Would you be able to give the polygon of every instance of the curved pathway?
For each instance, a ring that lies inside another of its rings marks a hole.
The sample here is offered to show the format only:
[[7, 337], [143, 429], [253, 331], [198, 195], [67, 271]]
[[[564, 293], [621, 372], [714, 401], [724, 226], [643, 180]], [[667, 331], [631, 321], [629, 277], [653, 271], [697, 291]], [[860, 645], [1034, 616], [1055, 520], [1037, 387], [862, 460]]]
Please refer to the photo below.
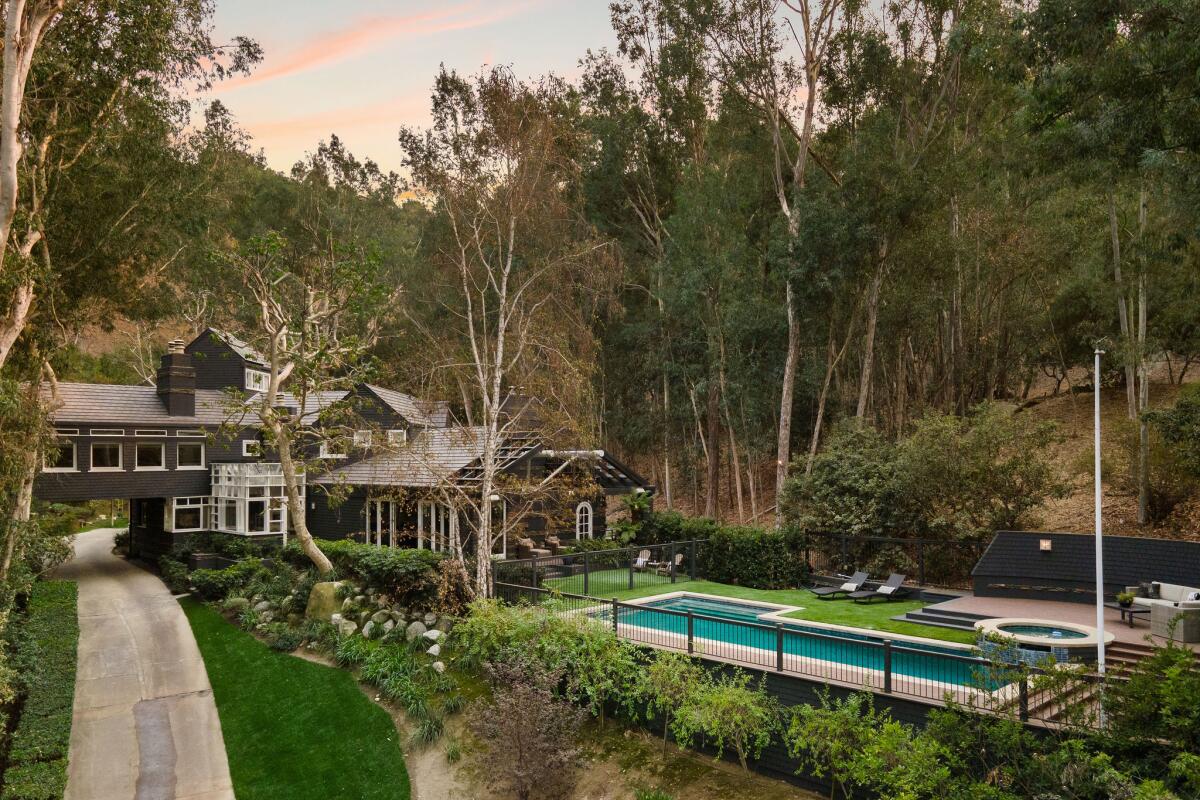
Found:
[[219, 720], [205, 668], [187, 619], [167, 588], [156, 576], [110, 553], [115, 529], [101, 529], [79, 534], [75, 540], [75, 558], [59, 569], [56, 577], [78, 582], [80, 637], [66, 800], [232, 800], [233, 793]]

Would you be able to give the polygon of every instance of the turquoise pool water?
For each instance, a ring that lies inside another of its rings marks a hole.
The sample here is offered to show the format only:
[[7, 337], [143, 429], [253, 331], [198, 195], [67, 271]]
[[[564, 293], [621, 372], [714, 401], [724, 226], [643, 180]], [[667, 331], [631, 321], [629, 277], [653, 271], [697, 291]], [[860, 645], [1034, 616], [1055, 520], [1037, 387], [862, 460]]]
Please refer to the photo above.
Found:
[[1037, 636], [1050, 638], [1073, 639], [1079, 639], [1086, 638], [1087, 634], [1076, 630], [1049, 625], [1027, 624], [1006, 624], [997, 626], [997, 630], [1010, 634]]
[[[777, 649], [777, 635], [774, 630], [747, 627], [735, 623], [758, 623], [758, 616], [772, 610], [736, 601], [683, 596], [645, 603], [637, 610], [621, 608], [620, 623], [687, 636], [687, 618], [676, 614], [660, 613], [660, 609], [679, 612], [691, 612], [706, 619], [694, 618], [693, 623], [693, 638], [770, 651], [760, 659], [754, 659], [756, 663], [769, 663]], [[834, 665], [879, 670], [884, 668], [883, 649], [869, 644], [883, 642], [881, 637], [807, 625], [798, 621], [784, 623], [784, 653], [827, 661]], [[891, 667], [894, 674], [916, 677], [952, 685], [981, 687], [990, 683], [975, 665], [946, 657], [966, 655], [965, 651], [906, 641], [894, 641], [893, 646], [904, 650], [893, 650]], [[827, 677], [854, 680], [852, 671], [834, 668]], [[715, 655], [722, 655], [718, 647], [710, 646]], [[803, 634], [818, 634], [821, 638]]]

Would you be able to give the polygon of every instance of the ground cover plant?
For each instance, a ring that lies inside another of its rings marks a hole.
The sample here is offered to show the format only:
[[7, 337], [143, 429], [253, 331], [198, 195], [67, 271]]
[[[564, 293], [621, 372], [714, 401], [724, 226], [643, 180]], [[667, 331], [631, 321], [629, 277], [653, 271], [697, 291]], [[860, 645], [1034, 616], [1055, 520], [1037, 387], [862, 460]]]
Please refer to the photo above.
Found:
[[7, 749], [7, 766], [3, 774], [3, 790], [0, 795], [5, 800], [53, 800], [62, 796], [65, 789], [76, 672], [76, 655], [78, 639], [77, 590], [74, 583], [63, 581], [40, 581], [33, 584], [25, 613], [13, 628], [13, 651], [11, 667], [16, 673], [17, 700], [15, 725]]
[[324, 800], [334, 797], [407, 800], [410, 791], [398, 734], [388, 713], [365, 696], [350, 673], [274, 651], [226, 621], [216, 610], [186, 598], [182, 603], [205, 662], [220, 717], [235, 790], [239, 798], [290, 798]]

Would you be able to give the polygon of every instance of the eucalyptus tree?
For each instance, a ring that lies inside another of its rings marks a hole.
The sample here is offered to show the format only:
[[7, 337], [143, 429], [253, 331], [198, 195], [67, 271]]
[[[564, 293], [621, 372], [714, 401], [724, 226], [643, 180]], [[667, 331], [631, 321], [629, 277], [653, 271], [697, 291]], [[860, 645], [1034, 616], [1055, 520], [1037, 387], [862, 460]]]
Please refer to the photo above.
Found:
[[[585, 221], [577, 192], [582, 138], [574, 122], [573, 99], [560, 82], [549, 78], [532, 84], [517, 80], [508, 70], [498, 68], [470, 78], [443, 69], [435, 79], [432, 125], [429, 129], [402, 128], [400, 135], [405, 167], [433, 210], [425, 245], [431, 270], [422, 294], [406, 297], [409, 317], [430, 343], [426, 356], [432, 369], [460, 375], [466, 413], [470, 409], [479, 446], [478, 479], [460, 506], [475, 525], [475, 588], [480, 595], [488, 593], [497, 532], [493, 520], [494, 495], [507, 457], [506, 441], [519, 434], [548, 440], [565, 432], [595, 431], [588, 411], [595, 353], [593, 323], [603, 290], [612, 273], [612, 246]], [[515, 389], [538, 398], [534, 413], [514, 413], [508, 400]]]

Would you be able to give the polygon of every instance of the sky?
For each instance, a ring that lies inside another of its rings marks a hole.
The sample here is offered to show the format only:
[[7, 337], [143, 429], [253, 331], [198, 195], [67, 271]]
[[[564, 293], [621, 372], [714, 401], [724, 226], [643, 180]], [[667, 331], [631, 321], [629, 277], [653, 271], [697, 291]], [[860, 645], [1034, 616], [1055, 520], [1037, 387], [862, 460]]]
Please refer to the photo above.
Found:
[[429, 122], [430, 90], [440, 63], [470, 75], [491, 64], [510, 66], [520, 78], [552, 73], [571, 78], [578, 76], [578, 62], [590, 48], [612, 47], [616, 42], [609, 23], [608, 0], [445, 0], [344, 0], [338, 4], [313, 0], [216, 0], [215, 35], [224, 42], [239, 34], [253, 38], [261, 44], [265, 56], [251, 76], [228, 80], [209, 93], [228, 107], [241, 127], [250, 133], [272, 168], [284, 171], [335, 132], [358, 158], [370, 157], [386, 169], [400, 170], [401, 155], [396, 136], [401, 125], [425, 125]]

